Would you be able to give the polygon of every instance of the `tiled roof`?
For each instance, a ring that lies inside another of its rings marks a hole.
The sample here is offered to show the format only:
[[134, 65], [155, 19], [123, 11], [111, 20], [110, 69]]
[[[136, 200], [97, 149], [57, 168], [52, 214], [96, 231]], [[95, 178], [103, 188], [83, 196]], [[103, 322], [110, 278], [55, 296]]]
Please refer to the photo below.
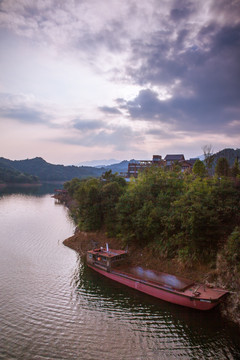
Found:
[[171, 155], [166, 155], [165, 160], [168, 161], [177, 161], [184, 160], [184, 155], [182, 154], [169, 154]]

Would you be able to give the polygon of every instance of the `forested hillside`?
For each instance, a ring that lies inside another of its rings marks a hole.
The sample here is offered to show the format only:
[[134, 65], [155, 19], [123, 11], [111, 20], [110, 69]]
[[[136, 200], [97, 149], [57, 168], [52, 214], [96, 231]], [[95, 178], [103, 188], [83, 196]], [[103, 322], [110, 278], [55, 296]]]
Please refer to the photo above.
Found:
[[121, 237], [123, 245], [134, 243], [142, 247], [148, 247], [160, 257], [169, 258], [178, 258], [179, 262], [185, 264], [190, 264], [197, 261], [215, 262], [217, 254], [220, 250], [228, 252], [228, 260], [239, 264], [240, 258], [240, 179], [196, 176], [175, 171], [165, 171], [153, 166], [127, 185], [123, 178], [108, 172], [104, 179], [91, 179], [83, 181], [75, 179], [65, 184], [65, 188], [78, 204], [75, 215], [79, 228], [86, 231], [103, 229], [111, 236]]
[[96, 177], [101, 175], [104, 170], [91, 167], [84, 167], [57, 165], [51, 164], [47, 162], [43, 159], [39, 157], [33, 159], [19, 160], [12, 161], [4, 158], [0, 158], [0, 164], [10, 167], [18, 171], [27, 173], [38, 177], [42, 181], [65, 181], [70, 180], [75, 177], [82, 178], [86, 178], [91, 176]]
[[[66, 181], [76, 178], [82, 179], [92, 177], [99, 177], [105, 172], [111, 170], [119, 173], [127, 171], [129, 161], [125, 160], [117, 164], [107, 166], [100, 168], [88, 166], [69, 166], [50, 164], [40, 157], [37, 157], [33, 159], [19, 160], [14, 160], [14, 161], [0, 157], [0, 166], [5, 167], [38, 177], [40, 181]], [[240, 159], [240, 149], [225, 149], [210, 156], [211, 161], [211, 165], [208, 170], [209, 174], [213, 175], [219, 159], [224, 158], [227, 160], [229, 167], [232, 167], [236, 159]], [[207, 167], [206, 160], [204, 162]]]
[[232, 167], [233, 166], [236, 159], [240, 160], [240, 149], [236, 149], [236, 150], [230, 148], [226, 148], [214, 154], [214, 158], [213, 167], [215, 168], [216, 165], [218, 160], [221, 158], [226, 158], [226, 159], [228, 162], [230, 167]]
[[1, 164], [0, 162], [0, 183], [25, 183], [33, 184], [38, 182], [39, 181], [37, 176], [26, 174], [16, 170], [4, 164]]
[[149, 268], [179, 274], [188, 277], [190, 272], [205, 282], [228, 289], [231, 294], [223, 305], [222, 313], [240, 325], [240, 175], [233, 176], [232, 167], [229, 176], [220, 176], [209, 177], [205, 171], [199, 175], [183, 173], [176, 167], [174, 171], [166, 171], [157, 167], [151, 167], [144, 172], [136, 179], [132, 179], [130, 183], [126, 183], [124, 179], [109, 171], [99, 179], [92, 179], [84, 180], [74, 179], [63, 186], [68, 191], [63, 193], [63, 199], [69, 206], [74, 203], [72, 213], [81, 232], [77, 232], [69, 246], [80, 251], [84, 246], [88, 248], [91, 244], [86, 245], [86, 231], [90, 231], [90, 238], [101, 239], [103, 233], [111, 237], [110, 242], [116, 242], [123, 248], [128, 245], [130, 255], [134, 254], [130, 261], [136, 261], [137, 266], [145, 266]]

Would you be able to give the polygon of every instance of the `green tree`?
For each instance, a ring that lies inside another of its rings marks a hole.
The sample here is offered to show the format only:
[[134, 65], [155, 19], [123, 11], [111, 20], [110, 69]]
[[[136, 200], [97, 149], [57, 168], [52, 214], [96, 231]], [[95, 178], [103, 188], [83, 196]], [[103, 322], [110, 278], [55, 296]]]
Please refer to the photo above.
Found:
[[211, 174], [212, 170], [212, 168], [214, 160], [213, 148], [211, 144], [207, 145], [205, 145], [202, 149], [204, 153], [204, 162], [206, 166], [206, 168], [208, 172], [208, 174]]
[[78, 215], [79, 225], [80, 229], [88, 231], [93, 230], [98, 230], [101, 228], [102, 224], [101, 200], [100, 187], [101, 185], [100, 180], [94, 178], [84, 181], [80, 181], [79, 185], [75, 191], [75, 197], [78, 202]]
[[118, 182], [114, 181], [112, 182], [106, 183], [102, 186], [101, 193], [101, 208], [103, 219], [103, 223], [106, 229], [107, 233], [111, 236], [115, 235], [117, 222], [117, 217], [116, 206], [118, 202], [120, 196], [123, 192], [123, 190], [119, 184]]
[[203, 177], [206, 175], [206, 168], [204, 164], [201, 160], [197, 159], [194, 164], [193, 169], [193, 173], [198, 176]]
[[111, 169], [102, 174], [101, 178], [104, 180], [109, 181], [111, 181], [112, 180], [114, 176]]
[[64, 188], [69, 192], [70, 196], [74, 198], [78, 205], [73, 214], [77, 220], [80, 229], [87, 231], [105, 228], [109, 235], [114, 235], [117, 227], [116, 212], [116, 205], [120, 196], [124, 192], [127, 182], [116, 173], [114, 175], [110, 170], [104, 174], [104, 176], [99, 179], [95, 178], [86, 179], [82, 180], [75, 178], [65, 183]]
[[222, 157], [218, 159], [215, 170], [216, 175], [220, 177], [223, 176], [229, 176], [230, 172], [230, 169], [229, 164], [226, 158]]
[[[220, 179], [216, 177], [201, 177], [173, 171], [165, 171], [157, 167], [147, 169], [128, 184], [120, 181], [117, 175], [108, 173], [107, 179], [92, 179], [81, 181], [75, 179], [65, 186], [72, 190], [74, 199], [78, 202], [77, 216], [81, 230], [88, 230], [104, 229], [110, 235], [115, 235], [121, 238], [125, 244], [130, 242], [141, 247], [147, 246], [153, 250], [155, 254], [169, 258], [178, 258], [179, 261], [192, 263], [198, 259], [208, 261], [214, 261], [219, 248], [224, 246], [234, 227], [239, 225], [240, 188], [238, 183], [230, 178], [223, 176]], [[230, 242], [228, 251], [232, 254], [239, 242], [235, 243]]]
[[144, 197], [141, 188], [137, 185], [137, 181], [131, 181], [129, 185], [126, 190], [119, 199], [116, 209], [118, 217], [119, 235], [123, 239], [124, 244], [129, 243], [136, 240], [137, 236], [136, 235], [136, 218], [138, 210], [143, 206], [144, 201]]
[[232, 232], [228, 238], [225, 249], [227, 255], [227, 259], [231, 264], [232, 265], [237, 265], [240, 272], [240, 227], [238, 226], [239, 227], [235, 227], [234, 231]]
[[158, 244], [159, 248], [166, 248], [169, 233], [166, 229], [168, 225], [171, 232], [171, 225], [169, 221], [169, 217], [171, 210], [171, 204], [182, 194], [184, 185], [184, 175], [180, 172], [169, 171], [165, 172], [161, 168], [155, 167], [151, 167], [139, 175], [138, 179], [132, 182], [125, 193], [119, 200], [117, 208], [119, 216], [119, 225], [123, 236], [126, 241], [135, 241], [140, 244], [145, 245], [149, 243], [154, 242]]
[[179, 161], [175, 161], [172, 166], [172, 171], [179, 172], [180, 172], [182, 168], [181, 167], [181, 163], [180, 165]]
[[234, 178], [236, 178], [239, 174], [240, 176], [240, 171], [238, 158], [236, 158], [233, 166], [231, 170], [231, 173]]
[[112, 173], [112, 171], [111, 169], [102, 174], [101, 179], [102, 180], [105, 182], [117, 182], [121, 187], [125, 187], [127, 185], [126, 180], [122, 177], [117, 174], [119, 173]]
[[79, 187], [81, 183], [81, 180], [78, 178], [74, 178], [70, 181], [68, 181], [64, 183], [64, 189], [67, 190], [70, 195], [70, 196], [75, 197], [76, 197], [76, 192]]

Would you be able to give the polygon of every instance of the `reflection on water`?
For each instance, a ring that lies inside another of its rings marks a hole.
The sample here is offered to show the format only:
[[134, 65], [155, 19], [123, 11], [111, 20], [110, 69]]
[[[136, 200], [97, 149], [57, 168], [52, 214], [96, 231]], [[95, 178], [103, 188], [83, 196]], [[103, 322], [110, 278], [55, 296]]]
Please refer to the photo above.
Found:
[[0, 199], [0, 318], [1, 323], [0, 342], [0, 359], [102, 359], [106, 360], [133, 359], [237, 359], [240, 354], [240, 331], [221, 317], [218, 309], [205, 313], [187, 309], [152, 298], [105, 278], [86, 267], [84, 260], [73, 251], [63, 246], [62, 241], [73, 233], [74, 225], [65, 207], [56, 204], [50, 195], [10, 194], [5, 193]]
[[[171, 304], [140, 293], [130, 288], [127, 288], [102, 276], [80, 263], [79, 268], [79, 273], [74, 274], [74, 283], [78, 301], [82, 307], [88, 307], [89, 303], [95, 311], [104, 311], [111, 317], [117, 318], [122, 324], [127, 325], [129, 332], [130, 339], [132, 339], [132, 333], [138, 332], [139, 347], [144, 349], [145, 357], [150, 359], [175, 358], [202, 359], [206, 358], [217, 359], [225, 359], [238, 358], [240, 342], [238, 328], [222, 319], [217, 308], [209, 312], [201, 312]], [[156, 357], [153, 349], [156, 349]]]
[[19, 185], [15, 184], [16, 185], [10, 185], [2, 187], [2, 189], [0, 186], [0, 197], [4, 195], [19, 194], [31, 195], [40, 196], [48, 194], [54, 194], [56, 188], [57, 189], [62, 189], [64, 184], [60, 183], [46, 183], [48, 182], [40, 184], [34, 185], [26, 185], [28, 186], [23, 185]]

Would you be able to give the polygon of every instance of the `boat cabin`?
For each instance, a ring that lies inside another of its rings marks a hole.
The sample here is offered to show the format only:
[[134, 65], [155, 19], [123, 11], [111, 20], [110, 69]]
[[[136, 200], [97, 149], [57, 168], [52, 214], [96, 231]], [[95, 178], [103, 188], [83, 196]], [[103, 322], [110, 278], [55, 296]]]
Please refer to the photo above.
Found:
[[110, 272], [112, 265], [117, 263], [121, 261], [126, 257], [127, 253], [125, 250], [119, 250], [109, 249], [107, 245], [106, 248], [100, 248], [91, 250], [87, 252], [87, 263], [90, 265], [95, 266], [102, 269], [107, 271]]

